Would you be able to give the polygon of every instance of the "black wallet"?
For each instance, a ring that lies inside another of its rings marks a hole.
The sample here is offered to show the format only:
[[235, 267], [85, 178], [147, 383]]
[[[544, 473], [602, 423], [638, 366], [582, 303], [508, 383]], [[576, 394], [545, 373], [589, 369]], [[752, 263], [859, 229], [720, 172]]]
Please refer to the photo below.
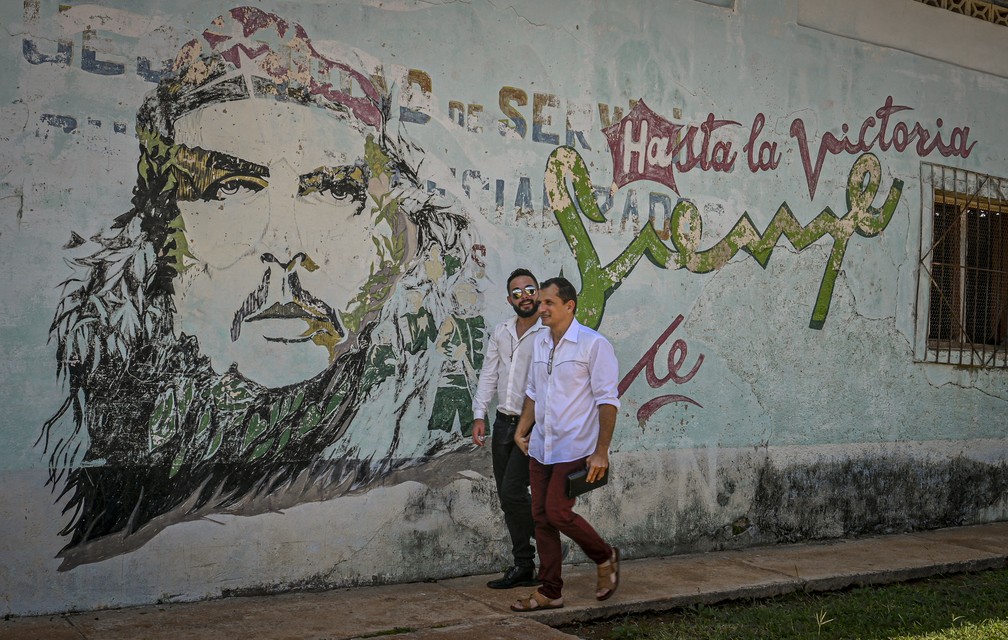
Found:
[[610, 466], [606, 470], [602, 477], [591, 483], [587, 483], [588, 468], [578, 470], [568, 474], [566, 485], [566, 494], [568, 498], [575, 498], [585, 493], [603, 486], [607, 484], [609, 477]]

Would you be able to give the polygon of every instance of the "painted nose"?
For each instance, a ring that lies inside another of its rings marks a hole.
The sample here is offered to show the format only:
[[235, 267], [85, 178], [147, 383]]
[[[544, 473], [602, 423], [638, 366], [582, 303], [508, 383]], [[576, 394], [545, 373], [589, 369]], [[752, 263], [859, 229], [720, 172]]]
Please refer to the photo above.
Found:
[[299, 175], [285, 158], [281, 158], [270, 164], [270, 185], [266, 227], [260, 244], [261, 256], [264, 262], [269, 262], [264, 257], [270, 255], [278, 265], [288, 265], [297, 255], [305, 250], [298, 223], [298, 201]]
[[260, 260], [265, 264], [270, 265], [271, 263], [280, 266], [285, 272], [289, 272], [296, 266], [298, 266], [307, 260], [308, 256], [303, 252], [299, 252], [285, 261], [285, 260], [278, 258], [272, 253], [267, 252], [260, 255]]

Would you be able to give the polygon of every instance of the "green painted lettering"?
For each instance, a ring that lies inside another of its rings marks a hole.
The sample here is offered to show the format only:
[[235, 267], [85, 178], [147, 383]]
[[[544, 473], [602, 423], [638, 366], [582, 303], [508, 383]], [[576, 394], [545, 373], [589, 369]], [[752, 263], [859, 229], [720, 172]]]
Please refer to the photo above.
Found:
[[758, 231], [746, 211], [726, 236], [711, 248], [699, 252], [703, 229], [701, 215], [693, 203], [683, 199], [673, 209], [669, 231], [674, 250], [663, 243], [650, 221], [616, 259], [603, 267], [580, 215], [594, 222], [604, 222], [605, 218], [597, 206], [586, 165], [578, 152], [569, 146], [555, 149], [548, 162], [545, 180], [548, 199], [566, 240], [577, 262], [581, 278], [577, 317], [584, 325], [596, 328], [600, 325], [607, 299], [644, 257], [660, 268], [684, 268], [693, 273], [706, 273], [720, 269], [742, 249], [765, 268], [782, 234], [800, 252], [826, 235], [833, 237], [833, 244], [813, 309], [809, 327], [821, 330], [828, 314], [836, 278], [840, 270], [849, 239], [855, 232], [864, 237], [873, 237], [886, 228], [901, 198], [903, 181], [895, 179], [881, 208], [872, 207], [881, 183], [881, 167], [878, 158], [870, 153], [861, 154], [850, 170], [846, 195], [848, 213], [839, 219], [828, 206], [804, 228], [784, 201], [763, 233]]

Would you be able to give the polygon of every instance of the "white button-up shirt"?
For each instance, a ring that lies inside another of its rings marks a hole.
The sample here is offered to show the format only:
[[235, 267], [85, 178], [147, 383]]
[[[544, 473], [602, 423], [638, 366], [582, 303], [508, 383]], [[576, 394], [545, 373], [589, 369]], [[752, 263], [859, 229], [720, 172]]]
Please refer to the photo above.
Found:
[[540, 319], [519, 338], [517, 334], [517, 317], [513, 317], [496, 325], [491, 333], [472, 405], [474, 419], [485, 419], [489, 403], [496, 392], [499, 411], [509, 415], [520, 415], [524, 401], [528, 373], [532, 358], [534, 336], [544, 329]]
[[618, 363], [612, 346], [604, 336], [574, 320], [556, 346], [549, 330], [540, 332], [535, 339], [532, 365], [529, 374], [526, 395], [535, 402], [535, 425], [530, 435], [529, 454], [543, 465], [574, 461], [591, 455], [596, 447], [600, 428], [598, 406], [606, 403], [619, 408], [618, 391]]

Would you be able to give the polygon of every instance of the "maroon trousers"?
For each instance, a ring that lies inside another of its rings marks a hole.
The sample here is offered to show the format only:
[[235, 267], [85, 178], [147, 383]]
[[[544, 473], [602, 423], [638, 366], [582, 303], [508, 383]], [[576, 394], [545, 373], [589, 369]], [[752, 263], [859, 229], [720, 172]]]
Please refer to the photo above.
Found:
[[585, 467], [585, 459], [550, 465], [545, 465], [530, 457], [530, 480], [532, 503], [532, 513], [535, 523], [535, 536], [540, 559], [539, 578], [542, 584], [538, 590], [549, 599], [560, 598], [563, 584], [561, 576], [562, 556], [560, 536], [561, 531], [578, 545], [586, 555], [598, 565], [610, 559], [612, 549], [585, 519], [572, 511], [576, 499], [566, 497], [566, 478], [569, 473]]

